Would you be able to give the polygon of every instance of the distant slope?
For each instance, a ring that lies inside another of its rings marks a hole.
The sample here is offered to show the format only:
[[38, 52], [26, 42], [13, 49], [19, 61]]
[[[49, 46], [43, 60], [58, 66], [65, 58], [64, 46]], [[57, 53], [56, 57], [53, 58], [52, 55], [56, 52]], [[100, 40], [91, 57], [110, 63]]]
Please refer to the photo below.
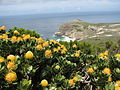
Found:
[[84, 40], [99, 38], [100, 39], [104, 38], [104, 39], [119, 38], [120, 34], [120, 23], [95, 23], [97, 24], [93, 23], [90, 23], [79, 20], [78, 20], [71, 22], [61, 25], [58, 32], [55, 33], [55, 35], [60, 35], [60, 36], [62, 35], [67, 36], [71, 38], [74, 38], [79, 41]]

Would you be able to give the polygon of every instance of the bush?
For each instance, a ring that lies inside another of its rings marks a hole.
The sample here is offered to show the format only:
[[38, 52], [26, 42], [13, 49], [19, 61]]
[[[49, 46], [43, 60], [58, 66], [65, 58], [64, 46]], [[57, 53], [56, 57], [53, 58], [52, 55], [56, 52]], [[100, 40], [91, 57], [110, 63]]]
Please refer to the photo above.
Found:
[[119, 67], [120, 61], [120, 56], [119, 52], [116, 53], [111, 51], [114, 49], [119, 47], [115, 46], [114, 47], [110, 44], [105, 48], [100, 48], [99, 44], [96, 46], [87, 42], [77, 42], [79, 41], [63, 42], [62, 41], [58, 42], [53, 40], [43, 40], [38, 34], [33, 31], [26, 30], [22, 28], [23, 29], [16, 28], [16, 27], [13, 29], [9, 29], [7, 33], [5, 30], [1, 29], [0, 42], [0, 89], [4, 89], [7, 90], [9, 89], [14, 90], [18, 89], [19, 90], [45, 90], [92, 90], [90, 89], [95, 90], [95, 89], [102, 90], [102, 89], [107, 90], [112, 90], [114, 89], [119, 90], [120, 86], [120, 65]]

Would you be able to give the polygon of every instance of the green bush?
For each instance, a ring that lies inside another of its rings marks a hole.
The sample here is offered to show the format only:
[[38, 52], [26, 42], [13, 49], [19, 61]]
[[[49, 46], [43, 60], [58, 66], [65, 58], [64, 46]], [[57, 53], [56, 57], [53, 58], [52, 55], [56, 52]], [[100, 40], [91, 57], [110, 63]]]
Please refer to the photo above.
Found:
[[120, 65], [119, 67], [120, 61], [120, 55], [118, 51], [116, 52], [112, 51], [115, 50], [119, 49], [118, 45], [115, 45], [107, 42], [105, 46], [101, 47], [101, 45], [95, 45], [88, 42], [80, 42], [76, 41], [66, 42], [61, 41], [59, 42], [52, 40], [43, 40], [38, 34], [33, 31], [27, 30], [20, 28], [21, 29], [14, 27], [16, 28], [10, 29], [6, 32], [1, 29], [0, 42], [0, 89], [11, 90], [44, 90], [98, 90], [119, 90], [120, 86]]

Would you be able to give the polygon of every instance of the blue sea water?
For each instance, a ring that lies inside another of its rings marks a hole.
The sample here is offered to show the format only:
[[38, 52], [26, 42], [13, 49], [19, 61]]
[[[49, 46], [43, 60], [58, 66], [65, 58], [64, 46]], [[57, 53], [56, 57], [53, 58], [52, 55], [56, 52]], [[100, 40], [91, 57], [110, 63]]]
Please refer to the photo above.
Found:
[[9, 16], [0, 16], [0, 26], [4, 25], [8, 28], [6, 29], [13, 28], [15, 26], [19, 28], [23, 28], [27, 29], [34, 30], [38, 33], [40, 33], [40, 35], [46, 39], [58, 39], [62, 37], [56, 37], [55, 38], [54, 33], [59, 30], [59, 26], [65, 23], [78, 19], [80, 19], [87, 22], [96, 23], [109, 23], [120, 22], [120, 11], [111, 11], [107, 12], [103, 11], [105, 12], [77, 12], [65, 13], [61, 13], [45, 14], [37, 14], [31, 15]]

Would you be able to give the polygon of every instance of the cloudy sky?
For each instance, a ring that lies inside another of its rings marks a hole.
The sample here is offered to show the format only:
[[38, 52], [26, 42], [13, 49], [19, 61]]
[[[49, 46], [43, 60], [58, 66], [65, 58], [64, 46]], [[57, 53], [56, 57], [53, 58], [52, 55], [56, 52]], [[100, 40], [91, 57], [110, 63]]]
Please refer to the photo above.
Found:
[[6, 15], [14, 15], [29, 14], [46, 13], [54, 13], [58, 12], [56, 13], [65, 12], [75, 12], [79, 11], [79, 12], [96, 11], [120, 11], [120, 0], [0, 0], [0, 16], [3, 15], [3, 16]]

